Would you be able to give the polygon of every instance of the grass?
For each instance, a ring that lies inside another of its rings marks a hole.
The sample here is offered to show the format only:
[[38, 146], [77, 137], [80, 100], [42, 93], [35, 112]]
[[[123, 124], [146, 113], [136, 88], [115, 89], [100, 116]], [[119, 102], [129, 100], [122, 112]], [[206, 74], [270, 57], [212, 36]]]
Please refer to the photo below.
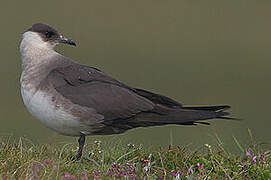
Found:
[[84, 155], [81, 161], [77, 162], [73, 160], [76, 154], [76, 144], [63, 144], [59, 145], [43, 144], [34, 144], [26, 138], [21, 138], [17, 141], [13, 141], [11, 137], [7, 138], [0, 138], [0, 179], [79, 179], [83, 180], [90, 179], [192, 179], [271, 179], [271, 151], [268, 149], [263, 150], [262, 146], [254, 142], [251, 132], [249, 131], [251, 139], [251, 144], [246, 147], [242, 146], [234, 136], [233, 140], [242, 153], [234, 154], [225, 151], [221, 140], [217, 138], [218, 143], [212, 146], [207, 144], [203, 145], [200, 151], [190, 151], [183, 147], [175, 146], [163, 147], [151, 150], [141, 145], [135, 145], [131, 144], [125, 145], [116, 145], [108, 147], [104, 146], [105, 142], [97, 141], [87, 145], [84, 151]]

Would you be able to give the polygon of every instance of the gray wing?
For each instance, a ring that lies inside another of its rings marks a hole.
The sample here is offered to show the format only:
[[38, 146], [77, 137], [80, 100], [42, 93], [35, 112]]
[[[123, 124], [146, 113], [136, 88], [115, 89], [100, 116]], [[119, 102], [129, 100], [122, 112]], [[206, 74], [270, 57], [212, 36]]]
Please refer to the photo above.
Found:
[[172, 108], [181, 108], [184, 106], [181, 103], [174, 100], [166, 96], [159, 94], [154, 93], [143, 89], [135, 88], [132, 90], [137, 93], [137, 94], [146, 98], [152, 101], [153, 103], [160, 104], [167, 107]]
[[96, 112], [104, 117], [104, 121], [108, 121], [116, 119], [124, 119], [132, 117], [141, 112], [153, 110], [154, 104], [149, 100], [140, 95], [136, 94], [132, 88], [122, 83], [100, 71], [97, 69], [77, 64], [76, 64], [65, 67], [60, 67], [53, 70], [48, 75], [51, 82], [56, 91], [73, 103], [80, 106], [90, 108], [96, 110]]
[[[47, 78], [49, 84], [53, 86], [57, 93], [73, 104], [79, 117], [83, 117], [85, 123], [95, 127], [95, 134], [106, 134], [121, 133], [132, 128], [149, 126], [170, 124], [193, 125], [199, 120], [204, 120], [216, 118], [227, 118], [228, 113], [223, 111], [230, 106], [187, 107], [183, 107], [181, 103], [162, 95], [157, 94], [141, 89], [132, 88], [105, 74], [97, 69], [77, 64], [73, 64], [65, 67], [59, 67], [51, 71]], [[90, 118], [94, 117], [95, 122]]]

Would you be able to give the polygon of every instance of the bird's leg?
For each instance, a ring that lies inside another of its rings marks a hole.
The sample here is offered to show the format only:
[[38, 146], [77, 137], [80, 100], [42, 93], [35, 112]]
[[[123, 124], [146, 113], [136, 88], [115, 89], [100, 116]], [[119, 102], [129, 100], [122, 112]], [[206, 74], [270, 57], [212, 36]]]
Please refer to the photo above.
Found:
[[79, 146], [78, 152], [76, 156], [77, 161], [79, 161], [81, 158], [83, 149], [85, 142], [85, 134], [81, 133], [81, 134], [78, 140]]

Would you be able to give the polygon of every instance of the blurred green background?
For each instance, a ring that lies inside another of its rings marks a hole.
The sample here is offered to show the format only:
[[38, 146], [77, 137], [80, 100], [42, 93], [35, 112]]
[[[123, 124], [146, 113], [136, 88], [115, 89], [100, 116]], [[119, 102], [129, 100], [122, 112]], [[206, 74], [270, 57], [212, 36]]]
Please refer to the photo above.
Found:
[[235, 0], [220, 1], [214, 0], [201, 1], [181, 0], [145, 0], [129, 1], [125, 0], [57, 1], [19, 1], [12, 0], [1, 2], [0, 12], [1, 32], [1, 50], [0, 73], [1, 87], [0, 116], [1, 120], [0, 135], [26, 136], [35, 141], [42, 142], [65, 140], [66, 141], [75, 140], [57, 134], [47, 128], [29, 114], [24, 106], [21, 98], [19, 81], [21, 70], [21, 63], [19, 51], [19, 45], [22, 33], [34, 23], [40, 22], [49, 24], [77, 42], [78, 46], [74, 48], [69, 46], [60, 46], [56, 49], [66, 56], [88, 65], [97, 67], [131, 86], [143, 88], [167, 95], [185, 104], [199, 105], [228, 104], [232, 106], [232, 115], [245, 120], [239, 122], [233, 121], [211, 120], [212, 126], [199, 126], [195, 127], [173, 126], [134, 129], [122, 135], [91, 137], [111, 140], [120, 139], [125, 142], [134, 143], [141, 143], [151, 146], [160, 146], [168, 145], [172, 140], [173, 144], [198, 146], [207, 143], [215, 143], [215, 133], [221, 138], [226, 146], [233, 149], [236, 147], [232, 137], [235, 136], [240, 142], [245, 144], [250, 141], [247, 131], [249, 127], [257, 140], [270, 143], [271, 137], [270, 129], [271, 125], [270, 111], [271, 73], [271, 1]]

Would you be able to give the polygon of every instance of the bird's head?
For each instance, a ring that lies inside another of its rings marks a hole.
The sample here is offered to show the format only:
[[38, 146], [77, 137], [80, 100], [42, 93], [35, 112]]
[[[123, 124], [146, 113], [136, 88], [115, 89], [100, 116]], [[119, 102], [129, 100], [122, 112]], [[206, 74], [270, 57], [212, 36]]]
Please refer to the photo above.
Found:
[[25, 45], [29, 45], [33, 46], [46, 48], [50, 49], [54, 49], [55, 46], [60, 43], [63, 43], [71, 45], [76, 46], [76, 44], [72, 39], [64, 37], [62, 34], [52, 27], [48, 25], [40, 23], [38, 23], [33, 25], [23, 33], [23, 41]]

